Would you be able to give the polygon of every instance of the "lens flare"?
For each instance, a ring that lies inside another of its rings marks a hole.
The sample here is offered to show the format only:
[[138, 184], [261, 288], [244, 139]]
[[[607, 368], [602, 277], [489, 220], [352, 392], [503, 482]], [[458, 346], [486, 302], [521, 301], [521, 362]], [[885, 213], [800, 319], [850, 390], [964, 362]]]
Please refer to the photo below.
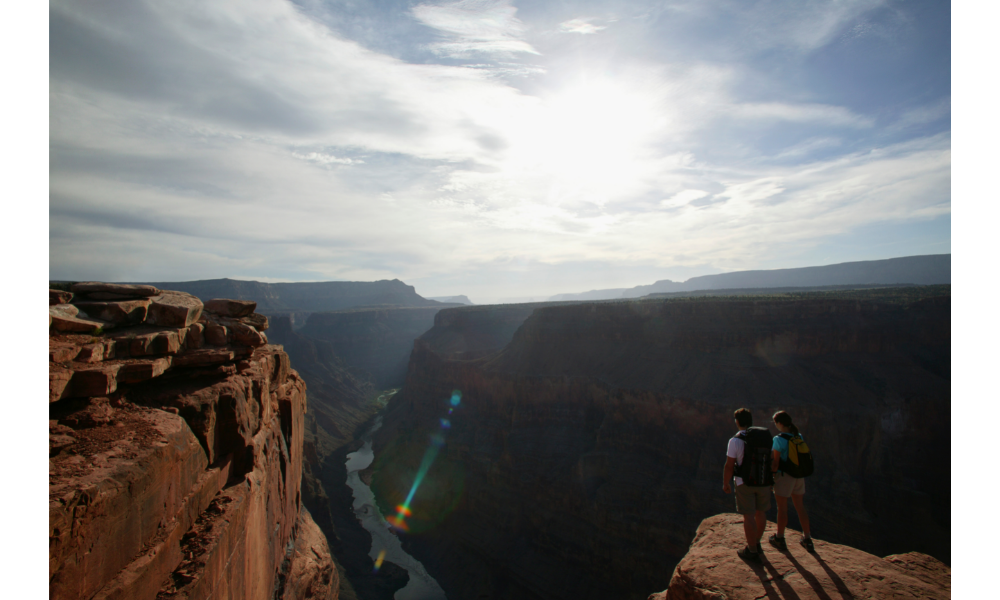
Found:
[[377, 573], [379, 570], [384, 560], [386, 553], [386, 549], [381, 549], [378, 555], [374, 566], [373, 573]]
[[[410, 490], [404, 502], [397, 506], [397, 515], [386, 518], [386, 522], [393, 528], [405, 532], [410, 530], [404, 519], [413, 515], [409, 505], [434, 461], [445, 443], [444, 433], [436, 432], [430, 436], [431, 446], [427, 449]], [[449, 415], [461, 403], [461, 390], [454, 390], [450, 400], [451, 407], [448, 411]], [[450, 429], [451, 425], [450, 420], [441, 418], [440, 423], [442, 431]]]

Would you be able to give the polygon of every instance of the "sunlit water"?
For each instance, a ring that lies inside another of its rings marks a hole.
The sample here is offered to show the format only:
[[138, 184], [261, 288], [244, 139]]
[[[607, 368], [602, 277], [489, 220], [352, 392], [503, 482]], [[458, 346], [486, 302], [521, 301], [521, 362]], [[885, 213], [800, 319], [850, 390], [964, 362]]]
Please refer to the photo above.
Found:
[[374, 460], [371, 435], [383, 425], [379, 415], [369, 431], [363, 435], [364, 445], [358, 451], [347, 454], [346, 466], [348, 486], [352, 489], [354, 499], [353, 508], [356, 516], [363, 526], [372, 536], [372, 547], [369, 554], [374, 561], [382, 549], [386, 552], [384, 560], [393, 563], [406, 570], [410, 576], [406, 586], [396, 592], [394, 596], [395, 600], [446, 600], [446, 595], [439, 585], [426, 571], [422, 564], [402, 549], [400, 541], [392, 531], [377, 507], [372, 490], [360, 478], [358, 471], [367, 468]]

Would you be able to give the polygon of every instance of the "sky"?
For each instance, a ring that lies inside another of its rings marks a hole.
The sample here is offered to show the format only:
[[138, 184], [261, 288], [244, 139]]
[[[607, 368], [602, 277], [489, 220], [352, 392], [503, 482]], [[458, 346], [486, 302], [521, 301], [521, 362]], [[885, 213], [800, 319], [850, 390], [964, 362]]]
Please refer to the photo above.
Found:
[[48, 136], [48, 246], [50, 279], [122, 281], [181, 281], [224, 277], [272, 282], [401, 279], [425, 296], [466, 295], [478, 303], [632, 286], [735, 270], [783, 268], [951, 252], [951, 8], [949, 2], [913, 0], [766, 1], [726, 0], [602, 2], [246, 0], [52, 0], [49, 5]]

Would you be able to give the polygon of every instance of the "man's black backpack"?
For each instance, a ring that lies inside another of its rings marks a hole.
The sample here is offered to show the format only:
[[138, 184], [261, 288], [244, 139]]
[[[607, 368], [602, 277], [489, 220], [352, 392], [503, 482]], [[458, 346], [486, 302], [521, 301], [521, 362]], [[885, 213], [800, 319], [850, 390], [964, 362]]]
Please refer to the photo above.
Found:
[[771, 486], [775, 483], [771, 469], [772, 459], [772, 438], [768, 429], [761, 427], [751, 427], [744, 431], [740, 431], [735, 437], [745, 442], [745, 448], [743, 462], [736, 466], [735, 474], [743, 479], [744, 485], [753, 486]]
[[780, 466], [781, 471], [794, 478], [802, 478], [813, 474], [813, 460], [812, 455], [808, 446], [801, 437], [786, 433], [780, 433], [779, 435], [788, 441], [789, 446], [788, 457], [788, 461], [781, 461]]

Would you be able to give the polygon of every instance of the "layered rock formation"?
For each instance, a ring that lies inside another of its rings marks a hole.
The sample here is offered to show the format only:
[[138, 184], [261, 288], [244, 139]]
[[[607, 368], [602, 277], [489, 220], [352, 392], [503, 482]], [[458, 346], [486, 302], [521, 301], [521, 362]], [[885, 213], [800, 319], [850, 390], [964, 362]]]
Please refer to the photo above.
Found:
[[281, 347], [266, 344], [267, 319], [254, 313], [252, 303], [225, 301], [202, 302], [190, 295], [143, 286], [76, 284], [69, 292], [50, 291], [50, 599], [249, 598], [337, 598], [337, 579], [326, 544], [307, 511], [301, 510], [300, 485], [306, 405], [305, 387]]
[[[469, 357], [454, 334], [456, 314], [480, 307], [443, 311], [437, 327], [416, 342], [404, 389], [393, 401], [377, 436], [374, 488], [386, 514], [408, 493], [431, 434], [442, 430], [442, 417], [447, 419], [446, 443], [412, 503], [408, 548], [449, 593], [459, 597], [522, 598], [641, 598], [668, 586], [671, 568], [683, 557], [700, 520], [732, 509], [732, 497], [722, 494], [720, 482], [726, 441], [735, 431], [731, 413], [740, 406], [750, 407], [758, 424], [770, 426], [770, 415], [780, 408], [790, 412], [815, 451], [817, 470], [806, 485], [813, 531], [822, 540], [850, 545], [878, 555], [917, 551], [950, 561], [950, 491], [947, 485], [950, 455], [950, 297], [916, 298], [887, 291], [867, 302], [832, 297], [791, 301], [724, 299], [579, 304], [536, 309], [502, 351]], [[454, 389], [462, 391], [461, 404], [445, 414]]]
[[[826, 600], [830, 598], [868, 598], [876, 600], [902, 598], [918, 598], [947, 600], [951, 598], [951, 571], [944, 563], [927, 555], [913, 552], [881, 558], [850, 547], [819, 541], [811, 554], [794, 542], [784, 552], [765, 545], [764, 559], [759, 565], [744, 561], [735, 556], [735, 550], [745, 545], [742, 515], [724, 514], [705, 519], [699, 526], [689, 550], [673, 572], [668, 590], [648, 596], [650, 600], [714, 600], [720, 598], [735, 600], [753, 600], [766, 597]], [[790, 540], [802, 534], [789, 531], [785, 535]], [[775, 523], [768, 523], [767, 532], [774, 531]]]
[[186, 282], [156, 283], [152, 285], [185, 292], [204, 299], [221, 297], [255, 301], [260, 312], [267, 314], [294, 312], [313, 312], [337, 310], [363, 306], [389, 306], [442, 307], [441, 303], [416, 295], [415, 288], [397, 280], [384, 280], [372, 282], [321, 282], [267, 283], [226, 279], [216, 279]]

